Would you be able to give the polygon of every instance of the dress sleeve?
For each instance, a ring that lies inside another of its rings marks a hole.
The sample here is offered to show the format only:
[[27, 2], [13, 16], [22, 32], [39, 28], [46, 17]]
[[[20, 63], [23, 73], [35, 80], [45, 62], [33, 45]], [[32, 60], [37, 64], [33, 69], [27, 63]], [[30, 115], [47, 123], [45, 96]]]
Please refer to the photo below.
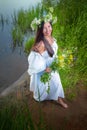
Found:
[[44, 71], [46, 68], [46, 64], [45, 60], [39, 53], [32, 51], [28, 57], [28, 62], [29, 66], [28, 67], [28, 71], [29, 75], [32, 75], [34, 73], [38, 73]]
[[54, 51], [54, 56], [58, 56], [57, 55], [58, 48], [57, 41], [54, 37], [54, 43], [52, 47]]

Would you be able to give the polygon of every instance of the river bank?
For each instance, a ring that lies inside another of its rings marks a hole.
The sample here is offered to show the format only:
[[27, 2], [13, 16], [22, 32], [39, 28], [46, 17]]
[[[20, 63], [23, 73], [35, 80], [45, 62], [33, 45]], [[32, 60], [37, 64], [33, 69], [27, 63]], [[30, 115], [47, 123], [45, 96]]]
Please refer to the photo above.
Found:
[[[22, 101], [22, 109], [27, 103], [27, 106], [32, 116], [32, 119], [35, 129], [39, 127], [41, 130], [44, 126], [44, 130], [64, 130], [86, 130], [87, 128], [87, 86], [85, 87], [80, 83], [76, 85], [75, 91], [76, 95], [74, 98], [70, 99], [68, 97], [69, 91], [68, 91], [65, 93], [66, 97], [65, 101], [66, 101], [69, 107], [66, 109], [62, 108], [58, 103], [57, 105], [55, 101], [44, 101], [40, 103], [35, 101], [33, 98], [32, 92], [29, 91], [29, 76], [27, 72], [25, 72], [15, 83], [10, 86], [5, 90], [2, 92], [0, 96], [0, 103], [2, 103], [0, 106], [2, 106], [3, 103], [2, 99], [3, 100], [4, 98], [11, 104], [16, 101], [19, 107]], [[26, 108], [22, 110], [24, 111], [28, 109], [27, 108]], [[10, 116], [11, 121], [13, 118], [13, 114], [11, 118]], [[27, 119], [28, 121], [28, 116], [26, 116], [26, 121]], [[8, 97], [10, 98], [6, 98], [4, 97]], [[4, 104], [7, 106], [9, 105]], [[17, 110], [15, 110], [16, 112], [17, 112]], [[22, 112], [21, 115], [22, 117]], [[12, 103], [11, 101], [12, 99]], [[26, 115], [26, 111], [25, 114]], [[15, 125], [17, 125], [16, 123]], [[18, 110], [18, 107], [17, 108]]]
[[27, 86], [29, 89], [29, 76], [26, 70], [23, 74], [24, 75], [21, 75], [19, 79], [12, 84], [1, 92], [0, 96], [6, 96], [12, 93], [14, 93], [20, 90], [21, 91], [23, 91], [25, 87], [26, 90]]

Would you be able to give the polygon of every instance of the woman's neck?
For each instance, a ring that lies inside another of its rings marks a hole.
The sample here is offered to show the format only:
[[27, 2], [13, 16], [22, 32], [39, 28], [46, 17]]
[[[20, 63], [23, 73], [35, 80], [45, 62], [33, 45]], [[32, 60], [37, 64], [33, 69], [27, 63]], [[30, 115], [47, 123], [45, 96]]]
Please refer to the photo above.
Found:
[[52, 36], [43, 36], [47, 39], [52, 39]]

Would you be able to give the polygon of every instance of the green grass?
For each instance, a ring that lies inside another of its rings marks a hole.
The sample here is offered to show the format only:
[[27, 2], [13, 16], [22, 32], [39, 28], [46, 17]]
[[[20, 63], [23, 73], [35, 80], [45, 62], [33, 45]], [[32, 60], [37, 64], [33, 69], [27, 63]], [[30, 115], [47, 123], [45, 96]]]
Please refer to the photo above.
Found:
[[[71, 49], [72, 47], [77, 49], [74, 54], [74, 58], [75, 58], [74, 62], [74, 66], [72, 68], [60, 71], [60, 73], [63, 85], [66, 89], [71, 86], [74, 87], [76, 83], [83, 79], [84, 84], [86, 84], [87, 80], [87, 67], [86, 63], [87, 55], [87, 6], [87, 2], [86, 0], [80, 1], [82, 0], [75, 1], [77, 0], [60, 0], [60, 2], [55, 4], [52, 4], [52, 1], [50, 0], [46, 1], [42, 1], [42, 6], [38, 5], [35, 9], [33, 8], [30, 9], [26, 11], [22, 10], [20, 10], [16, 18], [15, 13], [14, 15], [14, 21], [16, 21], [14, 25], [18, 28], [14, 28], [13, 30], [13, 34], [12, 32], [14, 44], [16, 46], [19, 38], [20, 44], [23, 40], [23, 39], [22, 35], [26, 35], [24, 34], [29, 30], [31, 30], [30, 25], [33, 18], [42, 15], [43, 11], [52, 6], [54, 7], [54, 14], [57, 15], [58, 19], [57, 23], [54, 25], [53, 26], [53, 35], [57, 40], [57, 44], [58, 42], [59, 49], [66, 48]], [[34, 42], [34, 40], [32, 37], [31, 39], [27, 40], [24, 47], [26, 49], [24, 49], [27, 54], [29, 54], [31, 47]]]
[[30, 39], [26, 41], [25, 45], [24, 49], [25, 47], [25, 53], [28, 54], [29, 54], [29, 53], [34, 42], [34, 38], [33, 37], [31, 38]]
[[[73, 48], [77, 47], [77, 49], [74, 55], [75, 55], [75, 59], [74, 64], [71, 68], [62, 70], [59, 71], [61, 79], [64, 89], [65, 93], [68, 89], [70, 90], [70, 94], [68, 96], [69, 100], [73, 100], [76, 95], [75, 95], [74, 91], [72, 91], [75, 87], [77, 83], [81, 81], [86, 87], [87, 83], [87, 35], [87, 0], [82, 0], [84, 1], [78, 0], [60, 0], [59, 4], [54, 5], [50, 2], [52, 1], [51, 0], [44, 2], [43, 3], [43, 9], [42, 7], [41, 9], [39, 4], [35, 9], [33, 8], [26, 11], [24, 10], [20, 10], [16, 17], [15, 12], [14, 14], [13, 19], [14, 27], [12, 31], [12, 35], [13, 39], [14, 47], [18, 46], [22, 46], [23, 38], [26, 33], [26, 32], [31, 30], [30, 25], [34, 17], [38, 17], [38, 16], [44, 9], [49, 7], [51, 6], [55, 6], [54, 8], [54, 12], [56, 16], [57, 14], [58, 20], [57, 24], [53, 26], [53, 35], [57, 40], [59, 48], [59, 49], [66, 48], [71, 49], [73, 46]], [[42, 128], [41, 125], [44, 122], [42, 117], [40, 113], [40, 120], [37, 126], [34, 123], [30, 111], [26, 102], [9, 102], [10, 98], [8, 101], [6, 98], [6, 102], [2, 103], [0, 110], [0, 130], [33, 130], [37, 127], [38, 130], [43, 129], [45, 130], [45, 127]], [[34, 42], [33, 38], [27, 40], [25, 44], [24, 49], [27, 54], [29, 54], [31, 47]], [[1, 20], [3, 24], [3, 16]]]
[[44, 125], [44, 120], [42, 114], [40, 106], [40, 105], [39, 103], [39, 108], [38, 110], [39, 114], [39, 118], [38, 123], [35, 122], [32, 117], [32, 112], [31, 112], [27, 101], [25, 101], [27, 100], [23, 98], [22, 100], [19, 100], [15, 97], [9, 95], [7, 98], [7, 96], [4, 98], [0, 99], [0, 104], [1, 102], [0, 107], [0, 130], [37, 130], [35, 129], [40, 130], [46, 130], [45, 123]]

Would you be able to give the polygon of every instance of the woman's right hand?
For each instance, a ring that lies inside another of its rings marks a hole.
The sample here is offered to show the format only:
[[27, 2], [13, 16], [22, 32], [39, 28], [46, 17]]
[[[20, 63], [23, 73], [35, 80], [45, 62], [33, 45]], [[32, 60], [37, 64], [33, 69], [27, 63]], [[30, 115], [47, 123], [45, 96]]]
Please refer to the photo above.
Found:
[[49, 73], [51, 72], [51, 68], [49, 67], [48, 67], [44, 70]]
[[33, 49], [35, 52], [39, 52], [38, 45], [37, 45], [33, 47]]
[[43, 53], [44, 49], [45, 51], [45, 47], [44, 44], [41, 40], [37, 45], [33, 47], [33, 50], [40, 53], [40, 54]]

